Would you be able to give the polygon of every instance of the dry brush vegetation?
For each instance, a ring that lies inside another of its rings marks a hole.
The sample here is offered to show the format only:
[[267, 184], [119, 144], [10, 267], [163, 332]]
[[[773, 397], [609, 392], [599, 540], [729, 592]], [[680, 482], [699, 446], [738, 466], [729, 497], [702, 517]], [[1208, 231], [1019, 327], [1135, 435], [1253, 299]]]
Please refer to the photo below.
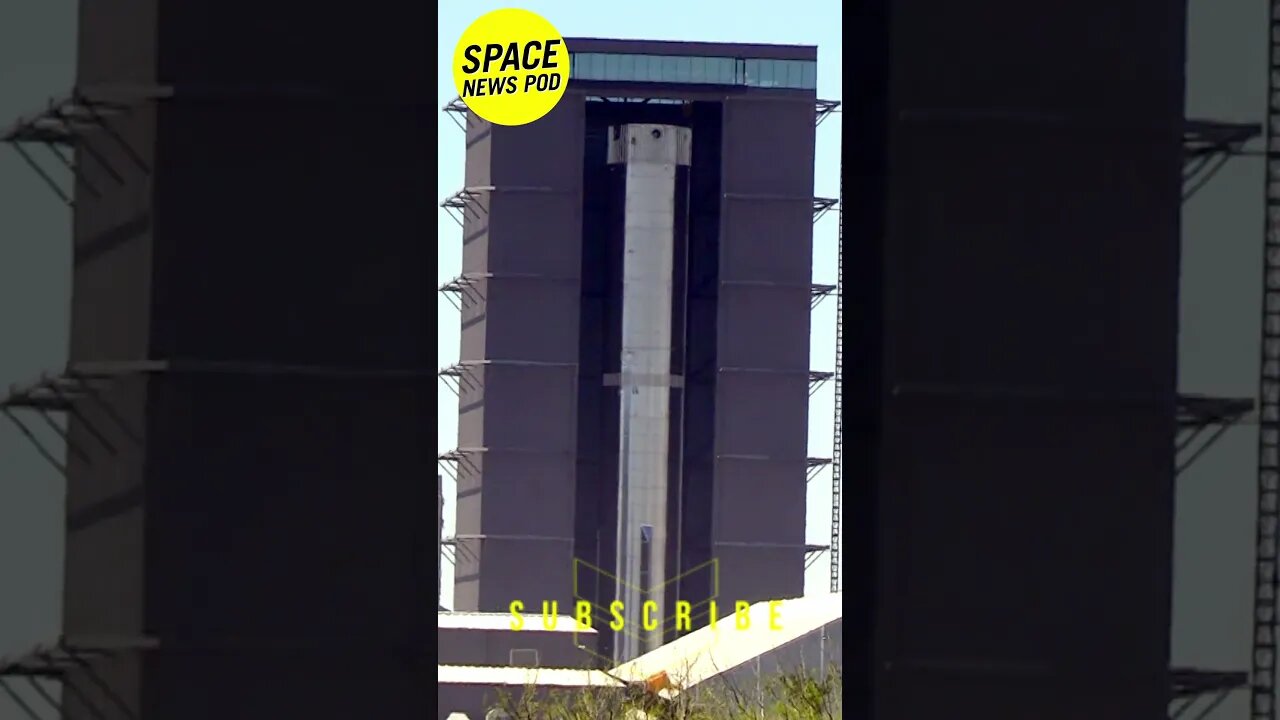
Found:
[[639, 691], [623, 691], [617, 688], [591, 688], [569, 691], [536, 692], [531, 687], [518, 696], [505, 696], [500, 703], [501, 716], [496, 712], [490, 716], [512, 720], [842, 720], [842, 687], [839, 667], [834, 667], [823, 673], [796, 671], [761, 680], [757, 686], [746, 688], [719, 678], [703, 684], [693, 691], [680, 693], [670, 700], [658, 700], [654, 695]]

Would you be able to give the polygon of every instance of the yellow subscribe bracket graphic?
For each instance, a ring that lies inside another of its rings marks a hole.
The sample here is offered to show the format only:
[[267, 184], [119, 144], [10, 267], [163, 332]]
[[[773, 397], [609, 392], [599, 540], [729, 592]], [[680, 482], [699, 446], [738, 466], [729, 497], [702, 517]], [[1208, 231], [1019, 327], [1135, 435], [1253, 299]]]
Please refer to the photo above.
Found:
[[563, 97], [570, 75], [570, 57], [563, 38], [555, 27], [543, 17], [523, 9], [502, 9], [485, 14], [471, 24], [463, 33], [454, 51], [453, 70], [455, 86], [461, 100], [478, 117], [496, 125], [517, 126], [534, 122], [549, 113]]
[[[709, 625], [718, 637], [721, 622], [732, 625], [733, 631], [749, 631], [752, 623], [751, 604], [745, 601], [729, 602], [719, 600], [719, 560], [712, 559], [650, 588], [633, 587], [616, 576], [590, 563], [575, 558], [573, 565], [573, 624], [574, 643], [581, 649], [607, 662], [611, 660], [577, 641], [579, 633], [600, 626], [608, 626], [615, 634], [637, 640], [658, 630], [666, 637], [675, 632], [689, 632], [693, 625]], [[646, 601], [638, 616], [635, 610], [625, 613], [623, 602], [619, 599], [600, 605], [585, 597], [586, 589], [599, 586], [612, 587], [624, 592], [628, 588], [642, 592], [630, 594], [645, 596], [655, 590], [666, 589], [680, 581], [706, 574], [710, 590], [709, 597], [695, 603], [683, 600], [674, 603], [674, 613], [668, 617], [661, 617], [662, 610], [653, 602]], [[557, 601], [543, 599], [541, 611], [543, 628], [554, 630], [561, 615]], [[516, 631], [525, 630], [525, 613], [531, 611], [523, 600], [513, 600], [510, 605], [511, 629]], [[778, 602], [771, 602], [768, 609], [767, 624], [770, 631], [782, 630]]]

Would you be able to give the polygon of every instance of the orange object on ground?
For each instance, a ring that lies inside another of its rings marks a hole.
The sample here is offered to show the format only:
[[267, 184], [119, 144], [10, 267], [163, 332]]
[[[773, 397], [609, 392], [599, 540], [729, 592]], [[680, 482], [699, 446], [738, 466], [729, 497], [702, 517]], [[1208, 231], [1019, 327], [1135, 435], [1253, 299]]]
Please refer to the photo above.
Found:
[[651, 693], [656, 693], [673, 687], [667, 672], [662, 671], [647, 678], [645, 682], [646, 690]]

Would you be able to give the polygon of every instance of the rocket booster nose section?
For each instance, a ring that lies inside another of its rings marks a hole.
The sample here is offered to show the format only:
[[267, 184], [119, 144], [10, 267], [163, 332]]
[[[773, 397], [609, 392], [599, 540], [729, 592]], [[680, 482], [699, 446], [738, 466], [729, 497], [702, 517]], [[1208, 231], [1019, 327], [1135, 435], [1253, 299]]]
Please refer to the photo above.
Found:
[[612, 128], [608, 160], [609, 164], [649, 163], [659, 165], [690, 166], [692, 157], [692, 130], [677, 126], [644, 124], [631, 124]]

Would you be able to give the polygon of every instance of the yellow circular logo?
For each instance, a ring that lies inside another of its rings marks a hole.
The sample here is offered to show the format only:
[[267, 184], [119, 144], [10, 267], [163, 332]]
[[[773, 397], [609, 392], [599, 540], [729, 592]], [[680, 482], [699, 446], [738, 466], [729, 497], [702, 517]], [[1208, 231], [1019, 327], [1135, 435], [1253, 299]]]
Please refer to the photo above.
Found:
[[455, 49], [453, 63], [455, 85], [461, 99], [469, 109], [481, 118], [497, 125], [516, 126], [530, 123], [546, 115], [562, 98], [569, 80], [570, 58], [562, 36], [545, 18], [523, 9], [501, 9], [483, 15], [465, 30]]

